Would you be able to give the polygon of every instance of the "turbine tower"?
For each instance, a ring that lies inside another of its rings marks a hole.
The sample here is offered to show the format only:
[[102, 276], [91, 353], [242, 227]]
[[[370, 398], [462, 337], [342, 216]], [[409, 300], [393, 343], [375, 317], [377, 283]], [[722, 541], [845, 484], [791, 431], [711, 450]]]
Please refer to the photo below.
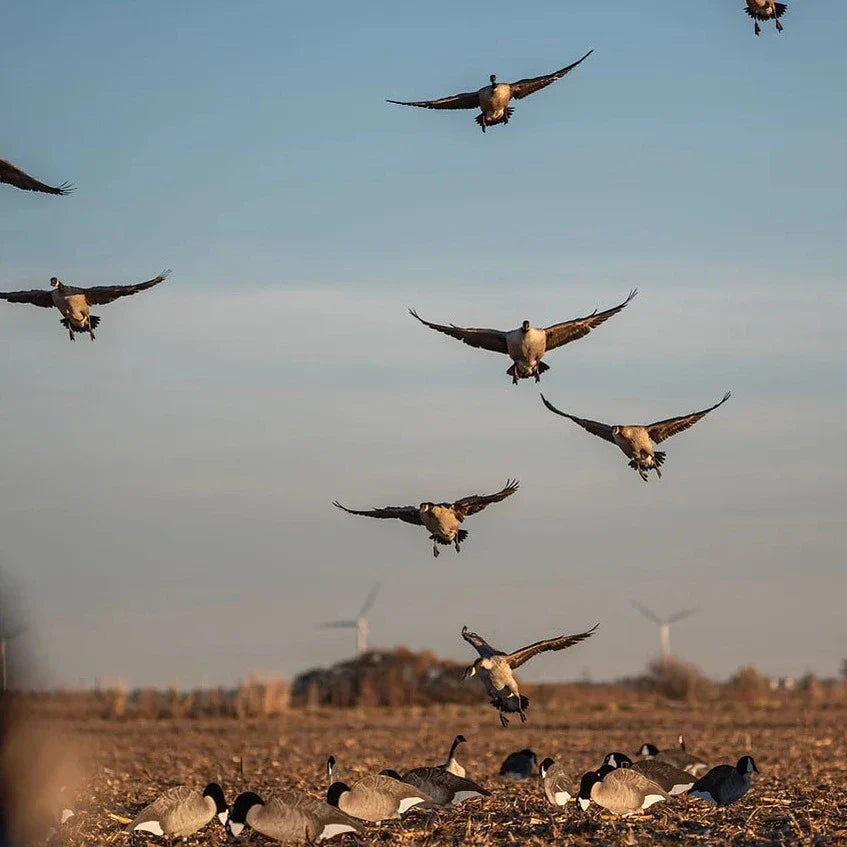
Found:
[[0, 666], [2, 666], [2, 692], [6, 693], [7, 687], [7, 643], [25, 632], [26, 627], [20, 626], [7, 629], [0, 627]]
[[693, 614], [699, 610], [698, 608], [693, 608], [681, 611], [664, 619], [660, 618], [650, 610], [636, 601], [632, 601], [633, 607], [659, 627], [660, 654], [663, 662], [665, 662], [671, 657], [670, 640], [670, 625], [679, 621]]
[[369, 632], [368, 624], [365, 616], [372, 606], [379, 588], [378, 582], [372, 589], [361, 608], [356, 618], [352, 620], [346, 620], [334, 621], [316, 624], [320, 628], [340, 628], [355, 629], [356, 633], [356, 651], [361, 654], [367, 651], [367, 640]]

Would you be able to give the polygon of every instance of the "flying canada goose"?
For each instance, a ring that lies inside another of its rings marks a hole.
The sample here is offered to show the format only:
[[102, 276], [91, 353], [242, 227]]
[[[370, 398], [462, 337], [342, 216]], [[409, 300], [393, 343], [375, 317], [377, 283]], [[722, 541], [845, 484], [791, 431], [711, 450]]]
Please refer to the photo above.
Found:
[[643, 744], [638, 754], [646, 759], [655, 759], [666, 762], [697, 777], [702, 776], [709, 768], [709, 764], [700, 757], [687, 751], [683, 735], [678, 735], [678, 749], [659, 750], [654, 744]]
[[535, 752], [528, 748], [521, 749], [523, 750], [513, 752], [507, 755], [500, 767], [499, 774], [513, 780], [518, 780], [529, 779], [534, 775], [534, 771], [537, 761], [537, 757]]
[[614, 768], [604, 775], [599, 771], [591, 771], [584, 774], [581, 780], [577, 799], [582, 810], [586, 811], [592, 801], [617, 815], [626, 816], [640, 813], [656, 803], [667, 800], [669, 796], [660, 786], [643, 775], [629, 768]]
[[577, 417], [560, 410], [550, 403], [542, 393], [541, 398], [545, 406], [551, 411], [573, 421], [589, 432], [617, 445], [630, 460], [629, 466], [635, 470], [646, 483], [648, 470], [653, 469], [661, 479], [660, 467], [665, 460], [665, 452], [653, 450], [653, 443], [657, 444], [691, 427], [707, 414], [727, 401], [731, 395], [727, 391], [722, 400], [707, 409], [645, 425], [611, 425]]
[[738, 762], [736, 766], [726, 765], [720, 765], [713, 768], [695, 783], [688, 793], [692, 796], [701, 798], [715, 803], [719, 806], [726, 806], [741, 798], [750, 788], [751, 772], [760, 773], [751, 755], [744, 755]]
[[588, 57], [594, 50], [590, 50], [579, 60], [550, 74], [533, 78], [523, 79], [513, 83], [498, 83], [495, 74], [490, 75], [490, 84], [476, 91], [462, 93], [434, 100], [420, 101], [407, 101], [387, 100], [389, 103], [433, 109], [480, 109], [481, 113], [475, 119], [484, 133], [489, 125], [508, 124], [514, 109], [508, 105], [511, 99], [521, 99], [542, 89], [564, 76]]
[[359, 819], [377, 823], [387, 819], [397, 819], [414, 806], [432, 802], [425, 792], [395, 778], [380, 774], [367, 776], [348, 784], [338, 779], [337, 764], [334, 756], [330, 756], [327, 763], [330, 783], [327, 793], [327, 804], [336, 807], [346, 814]]
[[121, 286], [117, 285], [82, 288], [66, 285], [53, 276], [50, 281], [53, 290], [38, 290], [7, 292], [0, 292], [0, 298], [15, 303], [26, 303], [47, 308], [55, 306], [63, 316], [60, 322], [68, 331], [71, 342], [75, 340], [75, 332], [87, 332], [93, 342], [95, 338], [94, 331], [101, 319], [90, 314], [90, 306], [107, 304], [119, 298], [135, 294], [159, 284], [167, 278], [171, 271], [167, 270], [155, 278], [138, 284]]
[[295, 841], [310, 843], [323, 841], [345, 833], [362, 833], [362, 828], [355, 820], [338, 809], [299, 791], [292, 790], [282, 792], [266, 801], [253, 792], [244, 792], [236, 798], [229, 816], [226, 827], [229, 835], [239, 837], [246, 824], [269, 838], [284, 842]]
[[202, 792], [184, 785], [170, 788], [138, 813], [134, 819], [126, 828], [127, 832], [138, 831], [173, 837], [186, 837], [198, 831], [211, 821], [216, 814], [221, 823], [225, 825], [228, 813], [228, 808], [222, 788], [218, 783], [209, 783]]
[[466, 770], [458, 761], [455, 756], [456, 751], [459, 745], [466, 742], [465, 737], [459, 733], [454, 739], [449, 751], [448, 758], [444, 764], [437, 766], [442, 770], [446, 771], [460, 777], [466, 777]]
[[634, 763], [625, 753], [615, 752], [607, 755], [604, 759], [603, 764], [610, 765], [614, 768], [631, 768], [660, 785], [669, 795], [673, 796], [684, 793], [690, 789], [695, 781], [695, 777], [691, 774], [666, 762], [656, 759], [647, 759]]
[[779, 19], [787, 10], [787, 5], [782, 3], [775, 2], [775, 0], [746, 0], [746, 6], [745, 11], [747, 15], [754, 19], [754, 32], [756, 36], [760, 35], [761, 30], [759, 21], [767, 21], [773, 19], [775, 23], [777, 31], [782, 32], [783, 27]]
[[455, 338], [470, 346], [484, 349], [508, 355], [514, 362], [506, 371], [515, 386], [519, 380], [534, 377], [536, 383], [540, 382], [541, 374], [550, 369], [542, 360], [545, 353], [581, 338], [619, 312], [637, 295], [637, 289], [632, 289], [626, 299], [621, 304], [602, 312], [595, 311], [589, 315], [541, 328], [533, 328], [529, 320], [524, 320], [520, 328], [508, 331], [490, 329], [458, 327], [454, 325], [440, 325], [426, 321], [419, 316], [415, 309], [410, 309], [410, 314], [427, 327]]
[[468, 535], [468, 531], [459, 528], [465, 518], [481, 511], [489, 505], [498, 502], [515, 493], [519, 486], [518, 480], [507, 480], [505, 487], [497, 493], [488, 495], [470, 495], [451, 503], [422, 502], [418, 507], [410, 506], [377, 508], [369, 510], [355, 510], [347, 508], [337, 501], [333, 501], [333, 505], [351, 514], [377, 518], [396, 518], [408, 523], [424, 526], [431, 533], [430, 538], [433, 542], [433, 556], [437, 557], [439, 553], [437, 545], [453, 545], [457, 553], [460, 552], [460, 545]]
[[474, 782], [465, 778], [457, 776], [445, 770], [435, 767], [419, 767], [408, 770], [401, 777], [397, 771], [385, 769], [379, 773], [402, 781], [422, 791], [432, 800], [433, 804], [443, 807], [456, 805], [471, 798], [483, 796], [490, 796], [491, 792]]
[[14, 186], [20, 189], [25, 190], [64, 196], [71, 192], [75, 189], [70, 183], [66, 182], [56, 187], [47, 185], [37, 180], [26, 173], [7, 160], [0, 159], [0, 182]]
[[501, 724], [505, 727], [509, 722], [503, 712], [519, 713], [522, 723], [526, 721], [525, 711], [529, 702], [525, 696], [521, 695], [512, 671], [520, 666], [539, 653], [549, 651], [558, 651], [569, 647], [591, 636], [599, 624], [597, 624], [588, 631], [573, 635], [564, 635], [537, 642], [508, 654], [493, 648], [478, 634], [471, 632], [464, 626], [461, 633], [462, 637], [478, 651], [480, 657], [465, 670], [463, 680], [478, 674], [491, 699], [491, 705], [498, 709]]
[[548, 757], [542, 761], [539, 770], [541, 784], [545, 795], [550, 804], [557, 806], [564, 806], [572, 797], [573, 775], [567, 774], [561, 764], [555, 763], [552, 758]]

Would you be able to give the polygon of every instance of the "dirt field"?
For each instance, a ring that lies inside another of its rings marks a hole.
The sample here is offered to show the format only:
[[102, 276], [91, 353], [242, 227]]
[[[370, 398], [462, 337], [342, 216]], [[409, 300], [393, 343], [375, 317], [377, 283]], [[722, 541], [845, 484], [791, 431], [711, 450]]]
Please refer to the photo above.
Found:
[[[839, 709], [753, 711], [734, 704], [728, 711], [622, 705], [585, 712], [530, 712], [529, 723], [500, 729], [495, 710], [443, 707], [434, 710], [294, 711], [281, 720], [88, 721], [68, 723], [87, 759], [90, 779], [76, 796], [78, 814], [64, 826], [57, 840], [67, 844], [146, 843], [147, 837], [126, 835], [108, 813], [129, 817], [166, 787], [182, 782], [202, 787], [208, 780], [220, 780], [230, 803], [237, 793], [248, 788], [268, 797], [283, 787], [296, 787], [320, 797], [326, 788], [325, 759], [332, 752], [348, 774], [442, 762], [454, 734], [461, 732], [469, 739], [459, 755], [470, 776], [489, 788], [494, 795], [465, 803], [453, 811], [409, 814], [403, 821], [368, 827], [369, 844], [509, 844], [630, 845], [639, 843], [760, 845], [847, 844], [847, 712]], [[715, 763], [731, 761], [748, 752], [754, 755], [762, 773], [745, 799], [724, 810], [684, 796], [654, 807], [643, 817], [623, 821], [602, 817], [594, 804], [586, 815], [573, 802], [561, 811], [547, 806], [536, 779], [515, 783], [498, 776], [499, 766], [506, 753], [526, 747], [564, 763], [576, 775], [599, 764], [606, 751], [619, 750], [633, 754], [643, 741], [670, 746], [680, 731], [685, 733], [690, 748]], [[191, 844], [225, 844], [225, 830], [216, 822], [187, 842]], [[264, 837], [254, 834], [239, 843], [262, 843]], [[348, 835], [330, 843], [354, 843]]]

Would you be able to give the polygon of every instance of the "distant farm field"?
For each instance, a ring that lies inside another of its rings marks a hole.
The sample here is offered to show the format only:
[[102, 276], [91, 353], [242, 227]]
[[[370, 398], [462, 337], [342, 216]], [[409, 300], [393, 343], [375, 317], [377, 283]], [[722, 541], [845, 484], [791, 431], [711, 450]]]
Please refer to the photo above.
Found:
[[[65, 844], [130, 843], [111, 815], [130, 817], [162, 790], [180, 782], [202, 787], [209, 780], [220, 780], [230, 801], [242, 790], [251, 789], [265, 796], [292, 786], [320, 797], [326, 789], [325, 758], [333, 752], [348, 775], [373, 773], [384, 767], [400, 768], [442, 762], [454, 734], [463, 733], [468, 741], [459, 754], [470, 776], [490, 789], [494, 795], [460, 805], [457, 810], [410, 814], [401, 822], [367, 826], [369, 844], [483, 845], [746, 844], [755, 845], [847, 844], [847, 710], [840, 708], [754, 710], [740, 706], [700, 709], [610, 703], [603, 708], [548, 711], [530, 709], [529, 722], [500, 729], [494, 709], [445, 706], [430, 709], [292, 710], [283, 717], [270, 719], [67, 720], [62, 727], [75, 737], [85, 761], [87, 778], [75, 797], [76, 814], [57, 836]], [[733, 761], [748, 751], [754, 755], [762, 773], [745, 799], [724, 810], [684, 797], [657, 806], [643, 817], [624, 821], [601, 815], [595, 805], [586, 815], [573, 804], [560, 811], [547, 805], [536, 780], [514, 783], [497, 775], [505, 754], [526, 747], [563, 763], [576, 777], [614, 749], [633, 754], [643, 741], [672, 746], [682, 731], [690, 748], [714, 763]], [[225, 831], [217, 822], [186, 842], [192, 844], [224, 844]], [[243, 843], [262, 843], [263, 837], [252, 833]], [[354, 843], [348, 835], [331, 843]], [[134, 836], [133, 843], [145, 844], [145, 836]]]

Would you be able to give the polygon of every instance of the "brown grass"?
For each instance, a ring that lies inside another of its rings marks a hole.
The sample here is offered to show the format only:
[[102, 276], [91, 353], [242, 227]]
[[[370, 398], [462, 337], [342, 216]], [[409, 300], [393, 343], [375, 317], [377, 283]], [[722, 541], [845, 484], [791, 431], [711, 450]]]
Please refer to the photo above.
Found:
[[[738, 703], [697, 706], [672, 704], [657, 698], [630, 696], [614, 699], [569, 697], [567, 706], [545, 707], [534, 700], [527, 724], [501, 729], [492, 708], [451, 705], [423, 708], [328, 709], [318, 706], [284, 712], [280, 718], [209, 718], [106, 721], [94, 718], [66, 721], [94, 776], [76, 796], [78, 813], [62, 830], [64, 844], [125, 843], [109, 813], [129, 817], [164, 788], [181, 782], [201, 786], [210, 779], [221, 780], [229, 799], [248, 788], [266, 796], [294, 786], [320, 797], [325, 789], [324, 760], [333, 752], [350, 774], [373, 773], [386, 766], [401, 767], [442, 761], [453, 736], [462, 731], [469, 741], [459, 753], [471, 776], [493, 790], [493, 797], [467, 803], [455, 810], [408, 815], [404, 821], [368, 827], [368, 843], [383, 845], [630, 845], [640, 843], [723, 845], [834, 845], [847, 843], [847, 708], [834, 701], [813, 709], [799, 695], [757, 708]], [[720, 811], [695, 799], [677, 798], [640, 819], [608, 820], [595, 808], [583, 815], [574, 805], [555, 811], [544, 802], [537, 782], [509, 783], [496, 774], [506, 753], [527, 746], [562, 762], [575, 776], [598, 763], [609, 750], [634, 751], [644, 741], [670, 746], [683, 731], [690, 748], [715, 763], [734, 760], [748, 751], [755, 756], [762, 774], [744, 800]], [[224, 845], [224, 830], [216, 823], [187, 843]], [[252, 843], [268, 843], [256, 835]]]

